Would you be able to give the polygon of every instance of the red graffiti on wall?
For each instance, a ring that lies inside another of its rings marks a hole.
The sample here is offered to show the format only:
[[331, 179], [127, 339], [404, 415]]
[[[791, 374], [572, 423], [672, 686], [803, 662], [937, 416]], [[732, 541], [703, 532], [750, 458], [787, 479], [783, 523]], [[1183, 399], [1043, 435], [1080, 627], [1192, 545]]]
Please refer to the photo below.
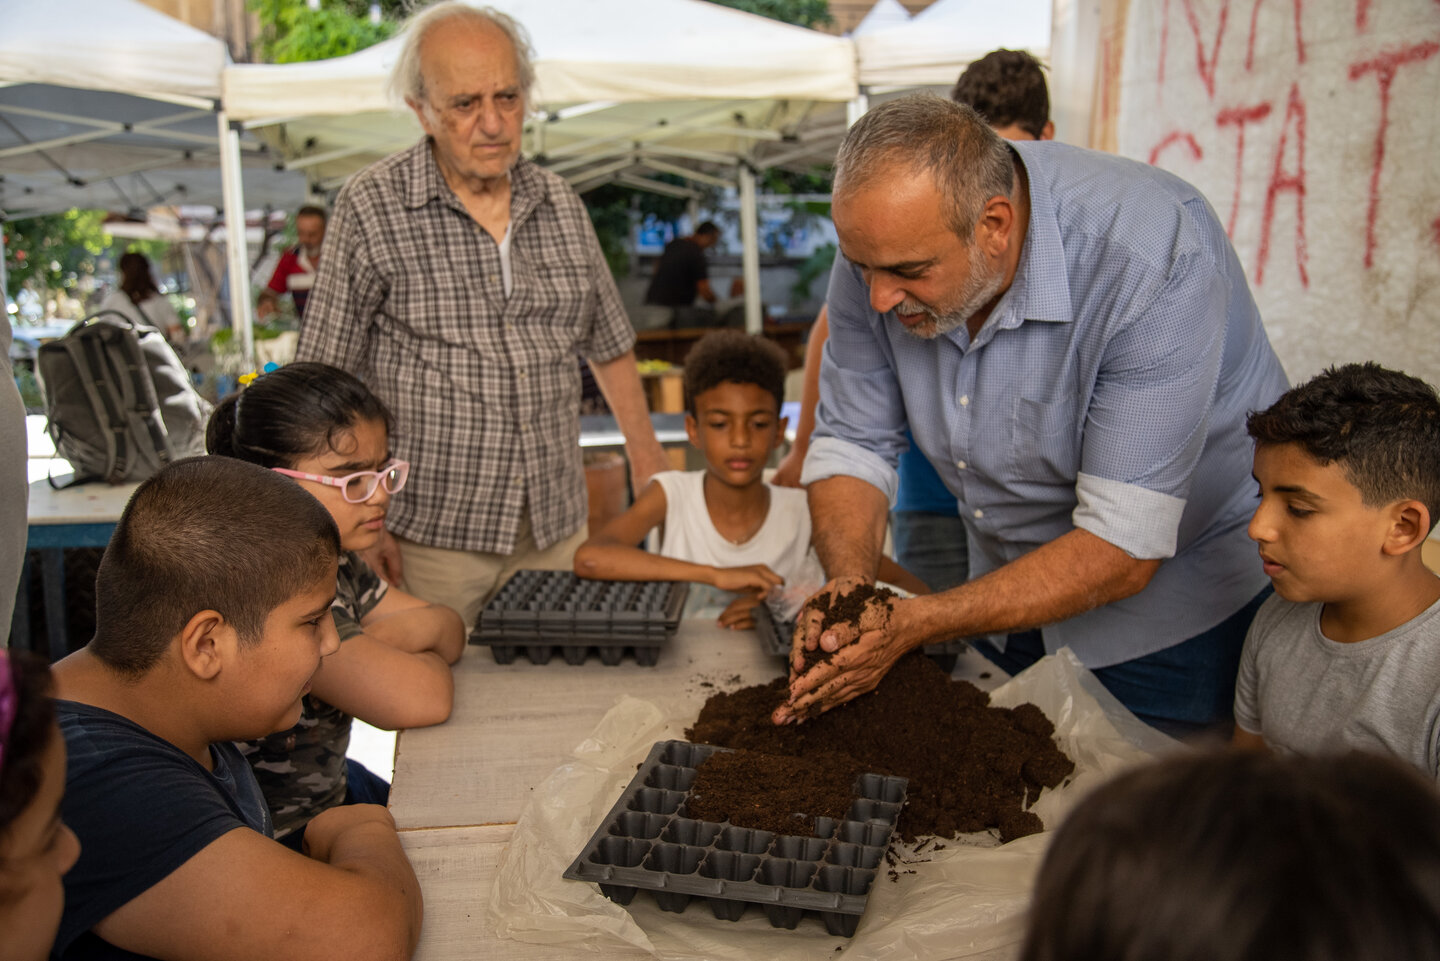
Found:
[[[1255, 0], [1252, 11], [1245, 64], [1246, 72], [1253, 69], [1254, 50], [1257, 30], [1257, 21], [1260, 8], [1265, 0]], [[1292, 0], [1292, 5], [1297, 56], [1298, 63], [1304, 64], [1306, 60], [1301, 26], [1302, 0]]]
[[1379, 201], [1379, 187], [1385, 152], [1385, 143], [1388, 126], [1391, 87], [1400, 66], [1426, 60], [1440, 51], [1440, 43], [1431, 41], [1394, 50], [1386, 51], [1371, 59], [1352, 64], [1349, 69], [1349, 77], [1353, 82], [1373, 72], [1376, 76], [1380, 95], [1380, 106], [1369, 189], [1366, 229], [1364, 264], [1367, 269], [1374, 265], [1375, 230]]
[[1440, 246], [1440, 217], [1437, 217], [1435, 221], [1432, 223], [1433, 237], [1434, 241], [1439, 248]]
[[1203, 151], [1193, 135], [1187, 132], [1179, 131], [1173, 131], [1165, 137], [1152, 148], [1149, 157], [1149, 162], [1152, 166], [1157, 165], [1159, 156], [1169, 147], [1177, 143], [1181, 143], [1189, 147], [1192, 159], [1197, 160], [1203, 159]]
[[[1230, 0], [1221, 0], [1218, 22], [1210, 50], [1207, 55], [1198, 14], [1194, 7], [1195, 0], [1180, 0], [1194, 40], [1197, 71], [1208, 93], [1213, 99], [1220, 47], [1228, 17]], [[1160, 47], [1157, 62], [1157, 81], [1160, 88], [1164, 86], [1167, 57], [1171, 8], [1170, 0], [1165, 0], [1160, 22]]]
[[[1302, 285], [1308, 288], [1308, 253], [1305, 226], [1306, 170], [1305, 164], [1306, 116], [1305, 105], [1300, 96], [1298, 84], [1292, 84], [1275, 154], [1271, 177], [1267, 187], [1256, 273], [1256, 285], [1263, 283], [1265, 267], [1269, 254], [1270, 240], [1277, 197], [1283, 190], [1296, 194], [1296, 230], [1295, 247], [1297, 267]], [[1292, 121], [1295, 129], [1297, 150], [1297, 163], [1293, 173], [1285, 173], [1283, 167]]]
[[1368, 26], [1369, 0], [1357, 0], [1356, 7], [1356, 26], [1357, 32], [1365, 32]]
[[1195, 0], [1182, 0], [1187, 21], [1194, 37], [1197, 70], [1209, 95], [1213, 98], [1215, 91], [1216, 70], [1218, 65], [1220, 48], [1228, 18], [1230, 0], [1221, 0], [1218, 21], [1208, 58], [1205, 51], [1199, 20], [1194, 7]]
[[1228, 235], [1233, 239], [1240, 201], [1241, 188], [1243, 180], [1243, 164], [1246, 132], [1245, 125], [1263, 120], [1271, 114], [1271, 104], [1267, 102], [1255, 106], [1222, 110], [1216, 117], [1217, 127], [1235, 126], [1237, 130], [1237, 143], [1234, 185], [1231, 210], [1226, 229]]

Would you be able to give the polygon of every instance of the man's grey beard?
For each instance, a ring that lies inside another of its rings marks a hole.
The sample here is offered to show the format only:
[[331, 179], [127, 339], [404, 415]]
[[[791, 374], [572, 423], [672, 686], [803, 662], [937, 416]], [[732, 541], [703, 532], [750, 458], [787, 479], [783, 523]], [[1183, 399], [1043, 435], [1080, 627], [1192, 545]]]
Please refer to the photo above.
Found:
[[312, 247], [305, 245], [301, 245], [302, 252], [310, 259], [318, 259], [320, 255], [322, 248], [321, 246]]
[[897, 309], [918, 306], [929, 318], [916, 325], [904, 327], [907, 332], [920, 339], [933, 339], [957, 329], [966, 323], [998, 294], [1004, 283], [1004, 269], [999, 267], [991, 273], [978, 243], [972, 242], [968, 247], [969, 270], [965, 282], [956, 298], [956, 306], [942, 313], [920, 302], [902, 303]]

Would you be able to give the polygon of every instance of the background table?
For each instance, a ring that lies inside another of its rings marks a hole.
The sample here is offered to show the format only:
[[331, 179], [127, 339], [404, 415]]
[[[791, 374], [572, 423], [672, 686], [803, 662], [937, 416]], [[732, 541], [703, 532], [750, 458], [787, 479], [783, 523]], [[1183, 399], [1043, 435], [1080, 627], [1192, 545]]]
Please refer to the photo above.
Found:
[[55, 490], [47, 480], [35, 480], [29, 484], [27, 554], [20, 583], [12, 629], [17, 640], [38, 649], [29, 615], [30, 586], [33, 566], [28, 551], [39, 551], [49, 657], [54, 661], [66, 653], [66, 619], [64, 548], [105, 547], [125, 506], [138, 483], [115, 485], [92, 483]]

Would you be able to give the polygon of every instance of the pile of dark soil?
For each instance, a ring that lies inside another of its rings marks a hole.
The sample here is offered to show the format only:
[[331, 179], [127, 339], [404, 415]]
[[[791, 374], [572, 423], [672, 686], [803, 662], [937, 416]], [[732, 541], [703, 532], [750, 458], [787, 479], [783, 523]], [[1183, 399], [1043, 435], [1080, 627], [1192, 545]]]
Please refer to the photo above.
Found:
[[782, 757], [741, 750], [715, 753], [701, 763], [685, 804], [688, 818], [759, 829], [785, 835], [813, 836], [816, 816], [842, 821], [855, 798], [855, 781], [866, 772], [856, 760], [844, 755], [821, 754], [811, 758]]
[[689, 741], [806, 759], [819, 764], [835, 763], [837, 754], [854, 762], [865, 771], [909, 778], [909, 797], [897, 827], [906, 842], [928, 835], [947, 837], [996, 827], [1003, 842], [1044, 830], [1039, 817], [1023, 809], [1046, 787], [1057, 787], [1075, 768], [1053, 741], [1054, 725], [1031, 703], [1013, 709], [990, 707], [988, 695], [967, 682], [953, 680], [918, 651], [900, 659], [875, 690], [798, 725], [775, 726], [770, 720], [771, 711], [789, 695], [787, 678], [710, 697], [695, 724], [685, 732]]
[[[865, 618], [867, 607], [872, 600], [887, 604], [898, 596], [892, 591], [869, 584], [859, 584], [848, 593], [836, 598], [828, 607], [823, 606], [826, 599], [819, 597], [811, 598], [802, 609], [801, 618], [807, 608], [820, 607], [822, 611], [821, 632], [836, 624], [846, 622], [859, 625], [862, 630], [871, 628], [870, 620], [875, 617]], [[800, 674], [807, 673], [815, 664], [830, 660], [836, 652], [828, 652], [818, 647], [813, 650], [805, 650], [804, 655], [804, 666]]]

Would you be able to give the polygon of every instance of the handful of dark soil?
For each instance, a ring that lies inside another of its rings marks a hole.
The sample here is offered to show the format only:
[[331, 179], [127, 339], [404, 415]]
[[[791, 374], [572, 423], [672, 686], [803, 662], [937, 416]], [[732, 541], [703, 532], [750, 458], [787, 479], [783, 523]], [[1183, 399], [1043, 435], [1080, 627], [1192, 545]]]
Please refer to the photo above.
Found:
[[820, 754], [812, 758], [780, 757], [742, 750], [716, 752], [700, 764], [686, 803], [687, 816], [703, 821], [726, 822], [739, 827], [754, 828], [785, 835], [813, 836], [816, 816], [842, 821], [855, 798], [855, 782], [864, 771], [854, 759], [844, 755]]
[[[876, 613], [865, 614], [883, 605], [887, 610], [898, 596], [888, 589], [862, 583], [854, 587], [850, 592], [830, 600], [829, 595], [812, 597], [802, 608], [796, 621], [803, 621], [805, 612], [811, 610], [820, 610], [822, 617], [820, 628], [821, 632], [839, 623], [854, 623], [862, 631], [878, 626]], [[817, 647], [813, 650], [804, 651], [804, 666], [797, 676], [802, 676], [810, 671], [817, 663], [828, 661], [839, 651], [829, 652]]]
[[[1044, 830], [1039, 817], [1023, 809], [1046, 787], [1057, 787], [1075, 768], [1053, 741], [1054, 726], [1033, 703], [1012, 709], [990, 707], [988, 695], [965, 681], [955, 681], [917, 651], [901, 659], [874, 690], [799, 725], [775, 726], [769, 719], [774, 705], [788, 696], [788, 678], [710, 697], [686, 735], [689, 741], [792, 757], [823, 766], [851, 762], [836, 774], [849, 790], [857, 770], [909, 778], [909, 797], [898, 824], [899, 835], [907, 841], [934, 834], [944, 838], [996, 827], [1003, 842]], [[792, 771], [795, 781], [815, 775]]]

